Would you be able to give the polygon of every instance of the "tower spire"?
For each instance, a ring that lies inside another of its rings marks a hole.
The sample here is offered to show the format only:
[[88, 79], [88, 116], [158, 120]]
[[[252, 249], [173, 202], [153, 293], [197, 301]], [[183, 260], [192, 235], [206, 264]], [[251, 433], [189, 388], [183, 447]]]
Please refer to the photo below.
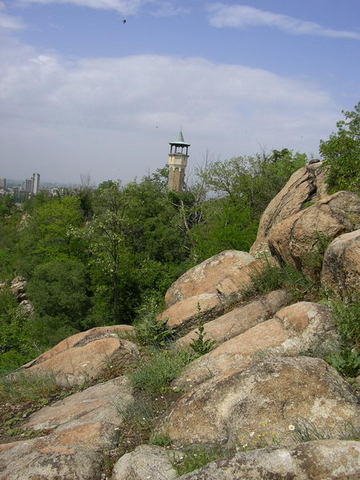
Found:
[[185, 143], [182, 129], [180, 129], [177, 140], [175, 141], [169, 142], [169, 146], [168, 163], [169, 167], [168, 188], [171, 190], [179, 192], [183, 191], [185, 186], [185, 170], [187, 165], [187, 161], [189, 157], [188, 150], [191, 144]]

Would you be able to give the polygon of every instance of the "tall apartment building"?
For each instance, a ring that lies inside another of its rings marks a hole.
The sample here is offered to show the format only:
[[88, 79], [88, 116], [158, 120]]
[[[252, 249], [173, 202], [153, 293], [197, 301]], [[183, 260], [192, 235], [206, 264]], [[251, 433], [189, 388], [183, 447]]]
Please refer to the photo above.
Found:
[[7, 185], [6, 178], [2, 177], [0, 177], [0, 190], [6, 190]]
[[35, 195], [39, 192], [40, 186], [40, 174], [36, 173], [33, 173], [32, 178], [32, 187], [31, 192]]

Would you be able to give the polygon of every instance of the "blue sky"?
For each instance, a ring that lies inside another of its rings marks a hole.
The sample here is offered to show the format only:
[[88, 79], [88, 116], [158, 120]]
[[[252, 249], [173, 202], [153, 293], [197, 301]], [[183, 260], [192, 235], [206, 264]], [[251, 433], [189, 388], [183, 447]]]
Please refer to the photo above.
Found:
[[360, 2], [356, 0], [258, 0], [221, 2], [177, 0], [0, 0], [0, 176], [23, 178], [38, 170], [44, 179], [77, 182], [81, 174], [90, 174], [95, 182], [110, 178], [118, 178], [127, 181], [165, 165], [168, 143], [182, 126], [186, 140], [191, 143], [191, 166], [202, 165], [207, 151], [211, 159], [225, 159], [233, 156], [286, 147], [317, 156], [320, 138], [326, 138], [334, 129], [343, 109], [351, 109], [359, 101], [360, 69]]

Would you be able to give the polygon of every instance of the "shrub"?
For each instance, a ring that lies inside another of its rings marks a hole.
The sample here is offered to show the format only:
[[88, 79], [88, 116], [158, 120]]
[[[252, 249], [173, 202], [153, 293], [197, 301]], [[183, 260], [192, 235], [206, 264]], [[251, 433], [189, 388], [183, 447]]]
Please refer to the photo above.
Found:
[[290, 292], [294, 301], [302, 300], [309, 295], [314, 293], [317, 289], [315, 282], [293, 267], [287, 264], [281, 267], [275, 266], [268, 264], [264, 270], [256, 274], [253, 278], [253, 284], [246, 295], [249, 298], [257, 294], [265, 294], [278, 289], [284, 288]]
[[195, 358], [193, 354], [185, 350], [181, 351], [169, 350], [165, 350], [161, 351], [157, 350], [152, 352], [149, 357], [141, 362], [137, 370], [130, 375], [134, 386], [139, 389], [151, 395], [155, 395], [165, 393], [173, 380], [178, 377], [184, 367]]
[[211, 351], [214, 347], [216, 343], [213, 339], [206, 339], [206, 334], [203, 321], [200, 321], [199, 326], [197, 332], [196, 330], [197, 337], [191, 341], [190, 346], [194, 351], [195, 353], [199, 355], [203, 355]]
[[140, 344], [157, 348], [165, 347], [174, 337], [172, 330], [168, 327], [167, 322], [158, 320], [157, 317], [161, 309], [161, 303], [155, 296], [149, 296], [143, 303], [137, 313], [137, 318], [134, 324], [136, 339]]
[[320, 142], [320, 152], [324, 158], [328, 185], [331, 191], [346, 190], [351, 190], [360, 193], [360, 101], [355, 107], [353, 111], [343, 111], [345, 119], [337, 123], [338, 132], [332, 134], [328, 140]]
[[353, 302], [331, 301], [330, 305], [332, 312], [341, 340], [341, 344], [339, 349], [328, 356], [326, 360], [343, 375], [351, 377], [356, 377], [360, 371], [360, 301], [358, 300]]
[[178, 474], [179, 475], [183, 475], [198, 469], [202, 467], [215, 460], [229, 456], [229, 452], [219, 447], [192, 446], [186, 449], [183, 455], [177, 458], [174, 456], [173, 465]]

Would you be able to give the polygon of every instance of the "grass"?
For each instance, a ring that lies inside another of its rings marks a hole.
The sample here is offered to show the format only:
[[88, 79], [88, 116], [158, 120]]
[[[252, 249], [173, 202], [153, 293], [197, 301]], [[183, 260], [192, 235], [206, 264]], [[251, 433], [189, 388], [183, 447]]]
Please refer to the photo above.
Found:
[[1, 441], [14, 441], [14, 438], [30, 438], [38, 435], [42, 433], [22, 429], [21, 424], [30, 414], [53, 401], [73, 393], [74, 389], [63, 389], [57, 385], [52, 375], [40, 375], [19, 373], [10, 377], [4, 377], [0, 379], [0, 437]]
[[335, 300], [329, 302], [333, 317], [336, 323], [341, 340], [341, 344], [339, 349], [328, 356], [326, 360], [343, 375], [349, 377], [355, 377], [360, 374], [360, 299], [351, 302]]
[[229, 457], [229, 451], [222, 448], [218, 446], [213, 447], [199, 446], [191, 446], [193, 447], [188, 447], [180, 458], [174, 458], [173, 465], [179, 476], [187, 473], [192, 472], [204, 466], [213, 461], [223, 458]]
[[298, 301], [308, 299], [312, 299], [317, 296], [318, 290], [318, 285], [311, 279], [288, 264], [281, 267], [268, 264], [264, 270], [256, 274], [253, 278], [253, 284], [246, 294], [246, 298], [251, 298], [257, 295], [262, 295], [278, 289], [285, 289], [290, 292], [293, 298], [293, 301]]
[[166, 393], [169, 389], [171, 382], [180, 375], [184, 367], [192, 361], [196, 356], [192, 353], [186, 350], [179, 351], [175, 350], [153, 350], [147, 357], [140, 361], [137, 368], [130, 376], [134, 387], [152, 396]]
[[342, 440], [356, 440], [356, 441], [360, 439], [360, 430], [351, 423], [345, 423], [342, 429], [336, 432], [332, 430], [320, 429], [313, 423], [308, 420], [302, 419], [295, 424], [294, 437], [297, 442], [306, 442], [310, 441], [319, 440], [331, 439], [336, 438]]

